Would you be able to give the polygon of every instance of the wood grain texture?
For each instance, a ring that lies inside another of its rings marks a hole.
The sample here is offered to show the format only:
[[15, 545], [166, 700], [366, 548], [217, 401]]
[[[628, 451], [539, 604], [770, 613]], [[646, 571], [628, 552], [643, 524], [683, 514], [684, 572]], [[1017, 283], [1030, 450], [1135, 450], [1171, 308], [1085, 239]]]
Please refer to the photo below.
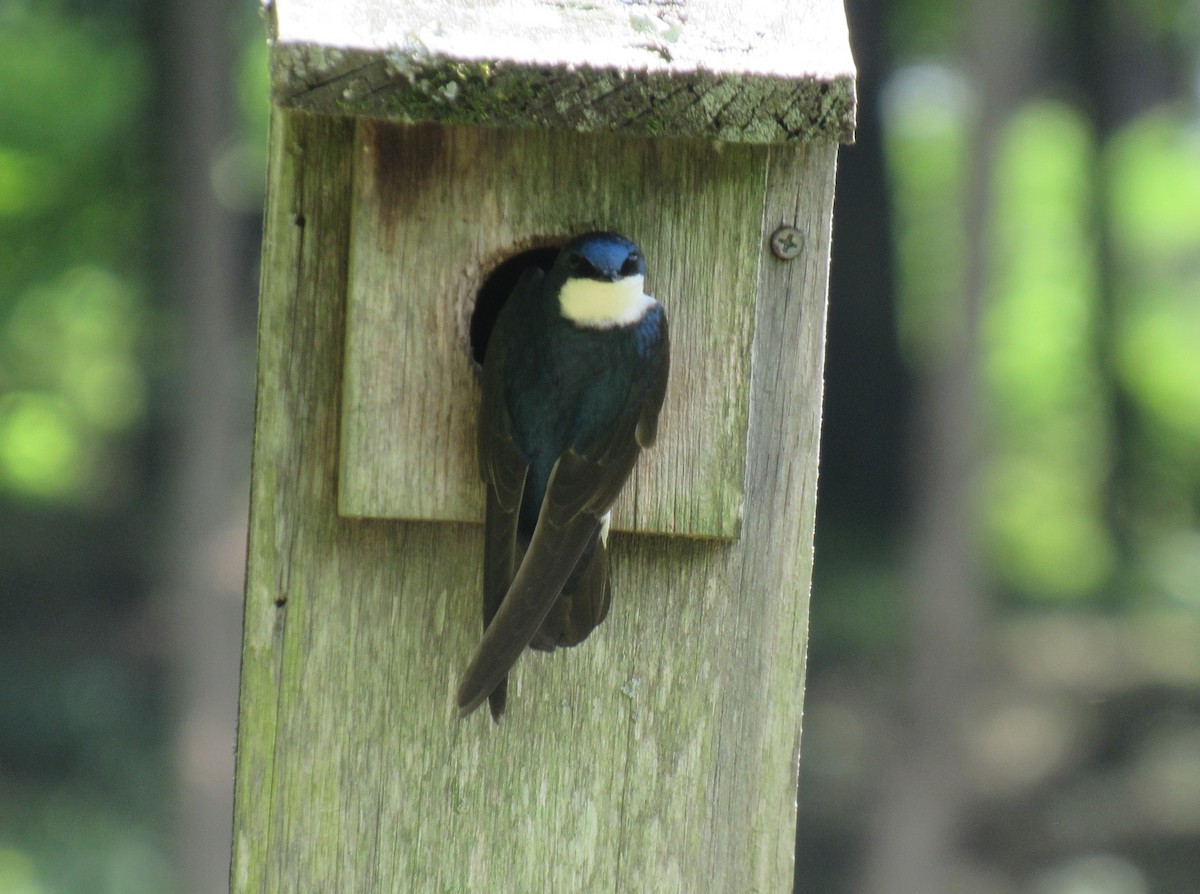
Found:
[[269, 5], [272, 37], [272, 92], [275, 103], [322, 113], [377, 117], [408, 122], [433, 121], [668, 136], [696, 136], [755, 143], [853, 139], [856, 79], [840, 0], [624, 0], [424, 0], [417, 2], [278, 0]]
[[762, 231], [766, 148], [749, 146], [714, 147], [711, 143], [432, 125], [403, 126], [365, 120], [357, 126], [339, 508], [347, 516], [482, 521], [484, 492], [478, 476], [475, 436], [479, 391], [468, 355], [467, 324], [479, 286], [498, 261], [532, 245], [597, 229], [613, 229], [640, 243], [648, 260], [647, 290], [658, 297], [668, 313], [672, 346], [672, 376], [662, 420], [665, 437], [642, 457], [613, 514], [616, 529], [728, 538], [736, 535], [741, 517], [751, 346], [757, 263], [766, 238]]
[[466, 524], [352, 520], [336, 511], [338, 428], [348, 264], [353, 124], [277, 111], [273, 131], [260, 328], [259, 384], [245, 624], [232, 877], [234, 892], [491, 892], [495, 891], [772, 892], [790, 889], [820, 404], [824, 308], [835, 147], [773, 148], [767, 166], [768, 221], [794, 223], [804, 234], [805, 253], [789, 264], [761, 255], [752, 372], [743, 536], [734, 543], [620, 534], [612, 539], [614, 605], [608, 621], [579, 649], [523, 657], [512, 678], [509, 713], [497, 727], [481, 712], [460, 723], [453, 702], [455, 683], [477, 640], [481, 528]]

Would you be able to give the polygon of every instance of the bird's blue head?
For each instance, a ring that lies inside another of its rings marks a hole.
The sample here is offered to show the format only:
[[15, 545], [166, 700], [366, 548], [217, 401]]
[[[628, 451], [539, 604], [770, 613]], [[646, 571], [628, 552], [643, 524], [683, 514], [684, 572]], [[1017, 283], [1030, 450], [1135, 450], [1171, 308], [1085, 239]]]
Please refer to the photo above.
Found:
[[645, 275], [645, 260], [638, 245], [622, 236], [609, 232], [592, 232], [574, 238], [563, 247], [556, 260], [556, 265], [564, 268], [569, 278], [586, 279], [608, 282], [614, 282], [624, 277]]
[[622, 236], [609, 232], [592, 232], [574, 238], [563, 247], [554, 264], [554, 272], [563, 280], [558, 294], [562, 316], [579, 325], [588, 328], [608, 328], [636, 323], [655, 302], [644, 293], [645, 259], [638, 245]]

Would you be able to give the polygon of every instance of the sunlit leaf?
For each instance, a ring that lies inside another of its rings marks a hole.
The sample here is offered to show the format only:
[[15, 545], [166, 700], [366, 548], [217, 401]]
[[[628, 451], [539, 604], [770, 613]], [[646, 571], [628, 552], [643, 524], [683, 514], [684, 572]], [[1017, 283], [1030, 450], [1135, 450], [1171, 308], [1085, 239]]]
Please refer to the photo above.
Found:
[[48, 890], [40, 883], [34, 862], [25, 854], [12, 848], [0, 848], [0, 891], [4, 894], [43, 894]]
[[1094, 138], [1080, 112], [1058, 103], [1038, 102], [1022, 107], [1004, 130], [997, 160], [992, 256], [992, 291], [983, 322], [983, 361], [988, 410], [984, 513], [988, 548], [998, 575], [1025, 593], [1053, 598], [1085, 597], [1096, 592], [1113, 570], [1115, 557], [1102, 513], [1108, 463], [1108, 423], [1093, 344], [1099, 296], [1091, 220], [1092, 208], [1086, 172], [1095, 153]]
[[1124, 251], [1135, 254], [1144, 261], [1169, 263], [1191, 257], [1195, 274], [1195, 251], [1200, 239], [1200, 131], [1183, 111], [1162, 109], [1147, 115], [1127, 128], [1112, 141], [1106, 159], [1111, 185], [1111, 203], [1114, 229]]
[[20, 426], [9, 431], [5, 453], [8, 487], [30, 495], [60, 497], [76, 490], [86, 475], [103, 474], [103, 469], [78, 461], [85, 442], [94, 455], [104, 439], [122, 435], [143, 416], [147, 391], [137, 350], [145, 314], [135, 289], [105, 268], [89, 266], [70, 269], [51, 282], [33, 289], [20, 297], [6, 326], [0, 329], [0, 343], [4, 348], [0, 371], [27, 396], [16, 402], [29, 411], [30, 394], [41, 395], [35, 416], [19, 416]]
[[37, 497], [59, 498], [72, 494], [84, 476], [82, 433], [69, 409], [56, 396], [29, 392], [20, 392], [0, 398], [0, 476], [13, 490]]
[[1111, 186], [1109, 200], [1119, 262], [1115, 281], [1120, 303], [1115, 339], [1122, 380], [1138, 407], [1144, 428], [1176, 470], [1160, 467], [1154, 474], [1178, 479], [1189, 474], [1193, 483], [1200, 464], [1194, 459], [1200, 451], [1200, 308], [1200, 136], [1193, 118], [1175, 107], [1152, 111], [1136, 121], [1114, 139], [1106, 157]]
[[28, 152], [0, 146], [0, 217], [17, 217], [39, 212], [56, 203], [61, 195], [61, 180], [55, 167], [44, 158]]
[[1053, 598], [1085, 598], [1095, 593], [1113, 571], [1116, 556], [1102, 521], [1095, 469], [1064, 464], [1071, 457], [1038, 455], [1005, 455], [990, 463], [983, 497], [986, 508], [989, 551], [1002, 578], [1026, 593]]

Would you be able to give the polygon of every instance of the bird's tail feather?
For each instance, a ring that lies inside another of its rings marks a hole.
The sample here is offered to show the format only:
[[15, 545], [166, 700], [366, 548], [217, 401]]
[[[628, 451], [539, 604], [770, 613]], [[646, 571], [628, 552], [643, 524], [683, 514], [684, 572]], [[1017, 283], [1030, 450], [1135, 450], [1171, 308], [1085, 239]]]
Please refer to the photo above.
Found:
[[529, 550], [464, 675], [457, 694], [460, 716], [465, 717], [477, 708], [500, 683], [537, 632], [575, 567], [582, 552], [600, 525], [595, 517], [581, 513], [560, 527], [549, 524], [539, 524], [530, 543]]

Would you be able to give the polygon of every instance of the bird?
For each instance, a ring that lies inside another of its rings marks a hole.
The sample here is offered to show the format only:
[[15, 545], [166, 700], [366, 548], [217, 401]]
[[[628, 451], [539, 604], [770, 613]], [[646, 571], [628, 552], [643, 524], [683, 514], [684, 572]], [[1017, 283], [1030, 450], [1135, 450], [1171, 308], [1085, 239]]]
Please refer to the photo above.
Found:
[[670, 367], [667, 319], [661, 304], [644, 291], [646, 261], [639, 245], [614, 232], [589, 232], [566, 242], [547, 271], [535, 266], [525, 270], [498, 315], [484, 350], [478, 432], [480, 474], [486, 489], [483, 576], [483, 636], [463, 676], [456, 696], [460, 717], [466, 717], [487, 700], [496, 723], [506, 708], [508, 674], [526, 647], [547, 651], [580, 643], [606, 618], [611, 603], [607, 543], [611, 507], [629, 478], [642, 450], [654, 445]]

